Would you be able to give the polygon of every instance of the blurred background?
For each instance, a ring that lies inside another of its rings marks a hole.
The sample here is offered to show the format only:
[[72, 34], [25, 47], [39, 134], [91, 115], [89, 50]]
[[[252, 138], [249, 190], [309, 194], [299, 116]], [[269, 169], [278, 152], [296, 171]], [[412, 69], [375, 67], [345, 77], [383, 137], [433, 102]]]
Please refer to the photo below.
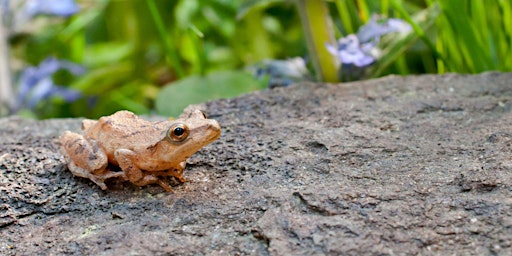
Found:
[[401, 75], [431, 73], [440, 74], [449, 72], [476, 73], [493, 70], [509, 72], [512, 68], [512, 4], [507, 0], [325, 0], [110, 0], [0, 0], [0, 95], [2, 116], [16, 114], [32, 118], [79, 117], [97, 118], [124, 108], [139, 114], [152, 113], [175, 117], [189, 104], [221, 98], [228, 98], [252, 91], [284, 86], [303, 81], [332, 82], [345, 82], [396, 74]]

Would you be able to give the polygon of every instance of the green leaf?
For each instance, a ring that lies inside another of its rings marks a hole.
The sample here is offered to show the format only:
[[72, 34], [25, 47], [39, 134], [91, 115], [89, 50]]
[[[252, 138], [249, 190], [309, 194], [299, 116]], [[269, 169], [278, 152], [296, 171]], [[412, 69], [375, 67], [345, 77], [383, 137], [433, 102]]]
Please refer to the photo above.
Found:
[[458, 45], [470, 72], [482, 72], [486, 70], [492, 69], [493, 65], [491, 62], [487, 41], [482, 38], [483, 37], [482, 28], [477, 26], [478, 23], [473, 20], [467, 7], [471, 6], [464, 5], [465, 1], [457, 0], [458, 1], [453, 0], [451, 1], [439, 1], [444, 14], [448, 22], [449, 27], [453, 31], [452, 36], [453, 40], [459, 42], [463, 42]]
[[184, 108], [191, 104], [196, 104], [219, 98], [229, 98], [260, 89], [265, 88], [266, 85], [252, 77], [251, 75], [241, 71], [219, 71], [203, 76], [194, 75], [172, 83], [163, 88], [157, 97], [156, 102], [156, 109], [158, 114], [168, 116], [177, 116], [182, 112]]
[[237, 13], [236, 19], [240, 20], [241, 19], [245, 17], [251, 10], [256, 9], [264, 9], [275, 3], [282, 2], [284, 2], [284, 0], [245, 0], [240, 6]]
[[134, 50], [134, 44], [130, 42], [126, 41], [124, 42], [113, 42], [97, 43], [90, 46], [86, 48], [84, 55], [84, 64], [89, 67], [94, 67], [109, 66], [114, 63], [118, 63], [123, 60], [127, 58]]
[[[402, 55], [405, 50], [409, 49], [412, 44], [420, 37], [424, 37], [427, 40], [425, 33], [434, 23], [437, 18], [440, 14], [440, 9], [438, 5], [432, 5], [431, 7], [419, 12], [413, 17], [409, 17], [407, 18], [415, 29], [407, 33], [392, 34], [394, 37], [385, 37], [381, 42], [384, 46], [381, 53], [381, 57], [376, 65], [372, 74], [372, 77], [377, 77], [390, 65]], [[434, 50], [436, 50], [432, 42], [430, 43]], [[391, 39], [391, 41], [387, 41], [386, 39]]]
[[191, 21], [194, 17], [196, 13], [196, 12], [200, 11], [200, 6], [198, 1], [196, 0], [181, 0], [183, 1], [179, 1], [176, 7], [175, 11], [176, 23], [181, 29], [185, 29], [192, 23]]
[[105, 92], [113, 89], [117, 86], [128, 77], [129, 77], [133, 69], [129, 63], [125, 62], [120, 62], [115, 65], [107, 66], [103, 68], [99, 69], [95, 69], [90, 71], [86, 74], [78, 78], [77, 81], [72, 84], [71, 87], [79, 90], [86, 94], [90, 94], [94, 95], [101, 94]]

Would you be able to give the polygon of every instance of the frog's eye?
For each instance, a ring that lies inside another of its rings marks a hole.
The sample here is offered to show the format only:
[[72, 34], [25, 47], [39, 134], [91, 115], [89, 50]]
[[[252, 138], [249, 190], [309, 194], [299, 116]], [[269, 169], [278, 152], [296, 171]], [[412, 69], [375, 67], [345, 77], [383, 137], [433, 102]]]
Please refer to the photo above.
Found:
[[171, 126], [167, 132], [166, 136], [169, 141], [174, 142], [180, 142], [184, 140], [188, 137], [189, 133], [189, 129], [188, 128], [185, 124], [181, 123], [176, 123]]
[[206, 119], [207, 119], [207, 115], [202, 111], [201, 110], [202, 116]]

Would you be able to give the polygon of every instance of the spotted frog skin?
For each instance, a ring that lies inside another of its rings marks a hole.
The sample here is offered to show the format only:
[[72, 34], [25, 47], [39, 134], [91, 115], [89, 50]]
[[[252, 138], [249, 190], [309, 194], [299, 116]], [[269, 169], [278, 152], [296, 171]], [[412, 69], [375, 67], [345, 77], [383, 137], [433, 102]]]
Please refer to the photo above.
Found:
[[[120, 111], [108, 116], [102, 117], [98, 120], [84, 120], [82, 124], [82, 134], [66, 131], [59, 139], [61, 149], [70, 171], [76, 176], [90, 179], [104, 190], [108, 189], [104, 180], [111, 178], [118, 178], [129, 181], [138, 186], [143, 186], [151, 184], [158, 184], [167, 191], [171, 191], [171, 187], [167, 182], [167, 176], [176, 177], [181, 183], [185, 181], [182, 174], [186, 164], [186, 159], [206, 145], [216, 140], [220, 135], [221, 131], [218, 122], [212, 119], [207, 119], [204, 113], [199, 110], [190, 110], [184, 112], [178, 119], [171, 121], [162, 121], [152, 122], [144, 120], [129, 111]], [[112, 171], [108, 164], [119, 166], [122, 171]]]

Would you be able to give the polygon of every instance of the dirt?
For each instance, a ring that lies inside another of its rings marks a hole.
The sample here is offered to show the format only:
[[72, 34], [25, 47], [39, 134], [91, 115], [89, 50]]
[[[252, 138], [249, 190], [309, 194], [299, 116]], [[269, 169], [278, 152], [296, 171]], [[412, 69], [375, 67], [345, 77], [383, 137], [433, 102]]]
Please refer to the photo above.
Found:
[[192, 156], [185, 171], [186, 184], [175, 183], [171, 194], [156, 186], [139, 187], [110, 180], [109, 190], [103, 191], [89, 180], [75, 177], [67, 170], [54, 140], [63, 130], [79, 130], [81, 119], [25, 120], [15, 116], [0, 120], [0, 255], [362, 255], [506, 255], [512, 251], [512, 73], [486, 73], [478, 75], [432, 75], [401, 77], [397, 76], [345, 84], [317, 84], [307, 83], [257, 92], [232, 99], [213, 101], [202, 106], [211, 117], [219, 121], [223, 133], [220, 139]]

